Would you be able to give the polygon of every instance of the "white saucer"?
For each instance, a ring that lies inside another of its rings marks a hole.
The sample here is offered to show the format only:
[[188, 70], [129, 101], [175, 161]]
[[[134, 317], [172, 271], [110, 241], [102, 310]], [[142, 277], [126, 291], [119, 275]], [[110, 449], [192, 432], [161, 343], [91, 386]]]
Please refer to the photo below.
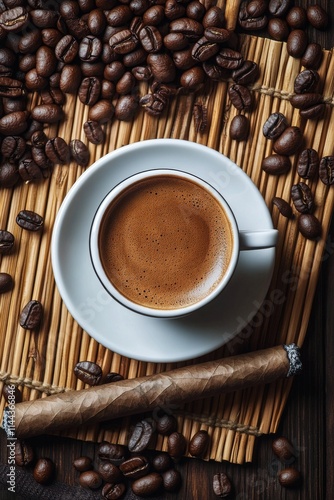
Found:
[[275, 258], [275, 248], [242, 251], [236, 270], [228, 285], [218, 298], [200, 311], [179, 319], [158, 319], [145, 317], [122, 306], [108, 295], [96, 275], [92, 266], [89, 251], [89, 234], [92, 221], [100, 202], [115, 184], [140, 171], [155, 168], [175, 168], [200, 176], [221, 192], [233, 210], [240, 229], [260, 230], [273, 228], [270, 213], [258, 189], [244, 172], [227, 158], [212, 149], [192, 142], [175, 139], [154, 139], [125, 146], [103, 157], [83, 173], [67, 194], [58, 213], [54, 227], [52, 241], [52, 262], [55, 279], [62, 298], [70, 313], [83, 329], [104, 346], [124, 356], [151, 362], [175, 362], [201, 356], [223, 345], [238, 333], [256, 313], [265, 297], [272, 277]]

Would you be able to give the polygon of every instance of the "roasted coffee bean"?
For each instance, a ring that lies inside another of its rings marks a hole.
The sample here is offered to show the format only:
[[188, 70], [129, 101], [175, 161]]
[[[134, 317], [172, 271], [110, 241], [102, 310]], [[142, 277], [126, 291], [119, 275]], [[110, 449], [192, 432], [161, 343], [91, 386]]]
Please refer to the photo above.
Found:
[[73, 462], [73, 465], [76, 470], [80, 472], [84, 472], [92, 469], [93, 467], [92, 459], [91, 458], [86, 456], [76, 458]]
[[182, 482], [181, 475], [179, 471], [175, 469], [170, 469], [162, 473], [163, 484], [164, 488], [167, 492], [173, 492], [177, 491], [180, 487]]
[[[41, 172], [44, 177], [46, 176], [46, 172], [50, 172], [52, 168], [53, 163], [47, 156], [45, 152], [45, 148], [37, 147], [33, 146], [31, 149], [31, 154], [32, 158], [36, 165], [40, 168], [42, 172]], [[34, 171], [34, 167], [30, 165], [30, 157], [25, 157], [20, 161], [19, 168], [19, 172], [21, 176], [20, 166], [23, 169], [27, 169], [29, 173], [30, 170]], [[34, 175], [38, 175], [37, 173]]]
[[100, 475], [96, 471], [92, 470], [87, 470], [89, 471], [82, 472], [79, 477], [79, 483], [82, 487], [92, 489], [94, 490], [99, 488], [102, 484], [102, 479]]
[[291, 218], [293, 217], [292, 209], [289, 203], [285, 200], [280, 197], [274, 197], [272, 201], [273, 205], [275, 205], [278, 209], [280, 213], [281, 214], [285, 217], [290, 219]]
[[299, 486], [301, 482], [301, 475], [300, 471], [294, 468], [293, 469], [292, 467], [281, 470], [278, 475], [278, 479], [281, 486], [288, 488], [294, 488]]
[[252, 30], [252, 31], [264, 29], [267, 25], [268, 21], [268, 16], [264, 13], [257, 16], [250, 15], [247, 8], [248, 6], [248, 1], [243, 1], [240, 5], [238, 16], [238, 22], [241, 27], [245, 30]]
[[74, 36], [70, 35], [64, 35], [58, 42], [54, 50], [55, 55], [58, 60], [63, 62], [66, 64], [70, 63], [74, 60], [78, 53], [79, 45], [77, 41]]
[[205, 430], [200, 430], [191, 437], [189, 444], [189, 452], [192, 456], [200, 458], [204, 457], [208, 449], [210, 441], [210, 437], [207, 431]]
[[322, 232], [321, 222], [312, 214], [301, 214], [298, 219], [298, 228], [300, 232], [305, 238], [313, 240], [320, 237]]
[[307, 93], [300, 94], [296, 94], [292, 96], [290, 101], [293, 107], [297, 108], [302, 110], [307, 109], [316, 105], [319, 104], [322, 99], [322, 95], [317, 93], [311, 92], [313, 93], [305, 92]]
[[123, 462], [119, 467], [120, 470], [125, 477], [132, 479], [136, 479], [142, 477], [148, 473], [150, 465], [146, 457], [142, 456], [136, 456], [128, 459]]
[[105, 461], [99, 464], [98, 471], [102, 479], [106, 482], [113, 483], [117, 483], [122, 481], [122, 474], [119, 468], [115, 465], [109, 462]]
[[287, 120], [285, 116], [280, 112], [276, 112], [271, 114], [266, 121], [263, 126], [263, 135], [268, 139], [272, 140], [276, 140], [283, 132], [288, 126]]
[[15, 162], [19, 160], [22, 157], [26, 150], [26, 141], [22, 137], [18, 136], [8, 136], [3, 139], [1, 146], [1, 152], [4, 158], [8, 158], [10, 161]]
[[6, 32], [16, 33], [22, 31], [27, 25], [29, 21], [29, 15], [26, 9], [22, 5], [14, 8], [6, 10], [0, 13], [0, 27]]
[[120, 374], [116, 372], [110, 372], [103, 377], [103, 379], [101, 383], [105, 384], [107, 383], [111, 383], [119, 381], [124, 380], [124, 377]]
[[128, 448], [130, 452], [141, 452], [147, 448], [152, 438], [154, 431], [152, 423], [148, 419], [143, 419], [136, 424], [130, 436], [128, 444]]
[[85, 77], [82, 81], [78, 89], [78, 96], [80, 101], [84, 104], [91, 106], [97, 102], [100, 97], [101, 89], [101, 79], [94, 77]]
[[4, 76], [0, 76], [0, 97], [16, 98], [21, 96], [24, 95], [24, 87], [23, 82], [20, 81], [16, 79]]
[[201, 133], [202, 133], [206, 130], [208, 123], [207, 110], [207, 106], [203, 103], [199, 101], [194, 102], [193, 111], [193, 115], [194, 125], [196, 132]]
[[207, 76], [214, 81], [220, 81], [231, 76], [231, 72], [228, 70], [219, 66], [218, 64], [211, 61], [205, 61], [202, 65], [203, 68]]
[[263, 0], [251, 0], [246, 7], [247, 12], [249, 16], [253, 17], [257, 17], [262, 15], [266, 12], [267, 8], [267, 3]]
[[136, 80], [134, 76], [130, 71], [126, 71], [117, 83], [115, 89], [117, 93], [117, 94], [121, 95], [130, 94], [131, 92], [134, 88], [136, 84]]
[[312, 179], [315, 175], [318, 170], [320, 161], [318, 153], [315, 149], [309, 148], [302, 151], [301, 152], [298, 158], [297, 165], [297, 171], [299, 176], [306, 179]]
[[111, 99], [114, 97], [115, 93], [115, 85], [114, 83], [107, 80], [103, 79], [101, 85], [101, 93], [100, 97], [103, 99]]
[[84, 132], [88, 140], [93, 144], [102, 144], [105, 138], [105, 134], [100, 124], [96, 121], [89, 120], [84, 123], [83, 128], [84, 128]]
[[322, 118], [325, 112], [326, 105], [323, 103], [318, 103], [320, 104], [316, 104], [304, 109], [301, 109], [299, 112], [300, 116], [305, 119], [316, 120]]
[[163, 485], [163, 480], [160, 474], [156, 472], [153, 472], [143, 477], [138, 479], [137, 479], [132, 483], [131, 487], [134, 494], [141, 497], [145, 497], [150, 496], [159, 492]]
[[105, 69], [104, 70], [104, 78], [109, 81], [116, 82], [122, 77], [126, 70], [126, 69], [123, 63], [119, 61], [112, 61], [110, 64], [106, 65]]
[[292, 29], [303, 28], [305, 27], [307, 20], [306, 11], [303, 7], [296, 6], [292, 7], [291, 7], [286, 16], [286, 20], [288, 24]]
[[231, 35], [231, 31], [228, 30], [228, 29], [216, 27], [212, 26], [214, 27], [209, 27], [204, 30], [204, 36], [206, 40], [212, 42], [217, 43], [221, 43], [225, 42], [229, 39]]
[[81, 40], [79, 47], [78, 55], [81, 60], [87, 62], [93, 62], [98, 59], [102, 52], [102, 43], [100, 39], [92, 35], [88, 35]]
[[15, 443], [15, 464], [21, 467], [28, 466], [32, 464], [34, 460], [34, 452], [32, 446], [27, 442], [23, 440], [17, 440]]
[[200, 66], [196, 66], [187, 70], [186, 70], [181, 74], [180, 79], [180, 83], [181, 87], [189, 91], [193, 91], [198, 90], [203, 86], [205, 78], [205, 73]]
[[163, 472], [173, 468], [174, 465], [172, 460], [170, 456], [166, 453], [162, 452], [155, 455], [152, 460], [152, 465], [154, 469], [158, 472]]
[[199, 62], [203, 62], [209, 59], [215, 55], [219, 50], [219, 44], [214, 42], [209, 41], [205, 36], [197, 40], [193, 46], [192, 51], [192, 56], [195, 60]]
[[322, 30], [326, 29], [328, 24], [328, 15], [324, 8], [319, 5], [309, 5], [306, 10], [307, 18], [309, 22], [313, 27], [317, 29]]
[[309, 43], [307, 46], [301, 59], [301, 64], [305, 67], [309, 69], [317, 70], [320, 66], [322, 61], [323, 55], [322, 46], [318, 43]]
[[33, 473], [34, 480], [41, 484], [46, 484], [50, 483], [53, 478], [55, 470], [55, 467], [53, 462], [48, 458], [39, 458], [34, 466]]
[[262, 162], [261, 167], [266, 173], [273, 175], [281, 175], [287, 173], [291, 168], [291, 162], [289, 157], [285, 155], [277, 154], [273, 154], [264, 158]]
[[98, 455], [101, 460], [105, 460], [115, 465], [119, 465], [127, 458], [128, 454], [128, 450], [126, 446], [114, 444], [105, 441], [99, 444], [98, 451]]
[[0, 133], [6, 136], [11, 135], [17, 135], [21, 134], [26, 131], [28, 125], [27, 121], [29, 113], [25, 111], [14, 111], [16, 112], [9, 113], [5, 115], [0, 118]]
[[270, 0], [269, 2], [268, 9], [270, 13], [274, 16], [279, 17], [284, 16], [287, 12], [289, 8], [290, 4], [290, 0]]
[[309, 186], [303, 182], [299, 182], [291, 187], [291, 197], [295, 207], [300, 213], [309, 213], [313, 210], [314, 206], [314, 200], [312, 192]]
[[42, 104], [38, 105], [32, 109], [31, 114], [32, 119], [44, 123], [50, 124], [58, 122], [63, 119], [64, 113], [62, 109], [59, 105], [55, 104]]
[[53, 28], [46, 28], [41, 30], [42, 42], [43, 44], [49, 46], [47, 47], [55, 48], [56, 46], [63, 36], [63, 33], [58, 30], [59, 29]]
[[124, 121], [128, 121], [133, 118], [138, 108], [139, 104], [138, 98], [133, 95], [124, 95], [119, 97], [116, 103], [115, 107], [115, 111], [114, 115], [116, 119]]
[[49, 138], [45, 146], [45, 152], [50, 161], [55, 164], [65, 164], [69, 162], [70, 156], [70, 147], [63, 138], [57, 136], [53, 138]]
[[14, 240], [14, 235], [10, 232], [6, 230], [0, 230], [0, 254], [7, 254], [11, 252], [14, 246], [15, 238]]
[[35, 29], [35, 30], [29, 32], [24, 34], [20, 37], [20, 39], [18, 47], [20, 53], [23, 54], [34, 53], [42, 44], [43, 43], [41, 34], [40, 30]]
[[52, 88], [48, 89], [43, 89], [40, 94], [43, 104], [56, 104], [61, 105], [65, 103], [66, 99], [65, 94], [58, 88]]
[[176, 460], [180, 458], [185, 454], [187, 445], [186, 439], [183, 434], [179, 433], [180, 432], [174, 432], [168, 436], [167, 445], [167, 449], [169, 454], [172, 458]]
[[54, 28], [56, 27], [59, 15], [57, 11], [49, 9], [45, 9], [44, 7], [36, 9], [30, 11], [30, 15], [35, 26], [39, 28]]
[[225, 473], [221, 472], [222, 473], [218, 473], [213, 476], [213, 490], [216, 496], [220, 497], [221, 498], [225, 498], [231, 495], [232, 491], [232, 484], [229, 478]]
[[128, 29], [124, 29], [117, 32], [111, 36], [109, 40], [109, 44], [113, 51], [117, 54], [123, 55], [132, 52], [137, 47], [138, 41], [137, 37]]
[[91, 107], [88, 113], [88, 120], [97, 122], [101, 124], [105, 123], [111, 120], [114, 114], [114, 107], [113, 103], [109, 100], [105, 99], [101, 99]]
[[85, 167], [88, 165], [90, 157], [90, 153], [87, 147], [82, 141], [78, 139], [74, 139], [73, 141], [72, 139], [69, 145], [70, 149], [70, 155], [73, 160], [79, 165], [83, 167]]
[[[80, 67], [74, 64], [66, 64], [62, 69], [60, 75], [59, 88], [65, 93], [73, 94], [77, 93], [79, 87], [82, 79], [82, 72], [81, 70], [82, 66]], [[89, 75], [84, 75], [87, 76]]]
[[[37, 181], [42, 179], [43, 175], [41, 169], [34, 160], [33, 158], [29, 157], [25, 157], [20, 160], [18, 170], [20, 176], [24, 182]], [[37, 150], [40, 151], [42, 150]]]
[[106, 483], [103, 488], [102, 491], [102, 498], [106, 500], [117, 500], [123, 497], [124, 494], [126, 490], [126, 487], [124, 483]]
[[0, 165], [0, 186], [4, 188], [10, 188], [14, 186], [19, 181], [20, 177], [18, 171], [18, 169], [16, 163], [12, 163], [12, 162], [7, 161], [1, 164]]
[[36, 70], [37, 74], [45, 78], [47, 78], [53, 74], [56, 69], [57, 65], [57, 59], [54, 53], [53, 49], [45, 45], [44, 45], [37, 49], [36, 56]]
[[223, 27], [225, 22], [225, 18], [224, 11], [220, 6], [214, 5], [207, 10], [202, 20], [202, 24], [204, 28], [205, 29], [209, 27]]
[[102, 371], [101, 367], [97, 364], [91, 361], [81, 361], [76, 364], [74, 368], [74, 374], [83, 382], [92, 386], [98, 385], [101, 379], [102, 375]]
[[275, 140], [273, 147], [274, 151], [278, 154], [283, 155], [292, 155], [297, 152], [301, 145], [303, 140], [303, 136], [300, 128], [296, 126], [290, 126], [284, 130], [280, 136]]
[[161, 50], [163, 43], [162, 37], [157, 27], [153, 26], [144, 26], [140, 31], [138, 35], [140, 41], [142, 45], [146, 52], [151, 53], [155, 53]]
[[236, 109], [240, 110], [247, 110], [251, 107], [252, 103], [252, 95], [248, 88], [245, 86], [237, 84], [232, 84], [228, 90], [228, 94], [232, 103]]
[[44, 131], [42, 130], [38, 130], [40, 131], [37, 131], [32, 134], [30, 139], [32, 147], [43, 149], [44, 149], [46, 143], [48, 139]]
[[319, 176], [322, 182], [326, 185], [330, 185], [334, 184], [334, 155], [329, 155], [331, 156], [325, 156], [320, 160], [319, 171]]
[[287, 40], [288, 37], [290, 32], [289, 27], [287, 23], [284, 19], [278, 17], [274, 17], [269, 20], [268, 25], [268, 32], [271, 37], [275, 40], [279, 41], [283, 41]]
[[249, 134], [250, 125], [249, 120], [245, 115], [236, 115], [232, 120], [230, 125], [230, 129], [229, 131], [231, 139], [238, 141], [241, 141], [246, 140]]
[[12, 290], [14, 283], [12, 276], [9, 274], [4, 272], [0, 272], [0, 294], [2, 294]]
[[173, 33], [169, 33], [164, 37], [163, 41], [164, 45], [168, 50], [175, 51], [182, 50], [189, 46], [189, 42], [185, 34], [178, 32], [171, 32]]
[[142, 18], [144, 24], [147, 25], [156, 26], [163, 22], [164, 18], [164, 9], [163, 5], [153, 5], [150, 7], [143, 13]]
[[90, 31], [93, 35], [97, 36], [102, 34], [106, 26], [107, 22], [106, 18], [103, 11], [102, 10], [97, 8], [98, 9], [93, 9], [89, 12], [87, 20], [87, 24]]
[[295, 460], [295, 455], [294, 448], [290, 441], [287, 438], [283, 437], [279, 437], [274, 440], [272, 444], [272, 449], [274, 453], [279, 459], [282, 463], [290, 463]]
[[254, 62], [249, 60], [245, 60], [241, 66], [233, 71], [231, 76], [235, 83], [242, 85], [248, 85], [254, 83], [258, 79], [259, 75], [259, 68], [258, 64]]
[[4, 383], [2, 390], [2, 394], [6, 402], [10, 404], [14, 403], [18, 403], [22, 402], [22, 394], [20, 390], [16, 385]]
[[41, 323], [43, 315], [43, 306], [39, 301], [35, 300], [30, 300], [24, 307], [20, 315], [19, 323], [22, 328], [31, 330], [39, 327]]
[[3, 97], [2, 99], [3, 111], [3, 115], [18, 111], [25, 111], [27, 106], [27, 100], [25, 96], [24, 96], [20, 98], [9, 98]]
[[147, 58], [147, 63], [149, 66], [153, 76], [155, 80], [162, 83], [167, 83], [175, 81], [176, 71], [175, 65], [172, 58], [166, 53], [162, 53], [156, 54], [150, 53]]
[[175, 416], [171, 414], [165, 413], [162, 411], [158, 410], [156, 414], [154, 415], [154, 419], [156, 427], [157, 432], [163, 435], [167, 435], [167, 436], [171, 434], [177, 430], [177, 420]]
[[305, 31], [300, 29], [296, 29], [291, 31], [287, 39], [287, 51], [289, 55], [295, 58], [299, 58], [302, 57], [308, 44], [308, 37]]
[[306, 69], [299, 73], [295, 79], [294, 84], [294, 89], [295, 93], [310, 93], [315, 92], [319, 82], [320, 78], [319, 74], [316, 70]]
[[170, 21], [185, 17], [186, 11], [185, 7], [179, 2], [175, 0], [166, 0], [164, 12], [166, 18]]
[[173, 52], [172, 57], [176, 68], [183, 71], [191, 68], [195, 66], [196, 62], [193, 58], [192, 55], [192, 48], [188, 48], [183, 50]]
[[21, 210], [16, 217], [16, 221], [19, 226], [24, 229], [31, 231], [39, 231], [43, 228], [44, 222], [44, 218], [35, 212], [30, 210]]
[[244, 61], [244, 59], [241, 53], [232, 49], [228, 48], [222, 48], [217, 55], [215, 59], [216, 59], [217, 64], [223, 68], [229, 69], [230, 70], [234, 70], [241, 67]]

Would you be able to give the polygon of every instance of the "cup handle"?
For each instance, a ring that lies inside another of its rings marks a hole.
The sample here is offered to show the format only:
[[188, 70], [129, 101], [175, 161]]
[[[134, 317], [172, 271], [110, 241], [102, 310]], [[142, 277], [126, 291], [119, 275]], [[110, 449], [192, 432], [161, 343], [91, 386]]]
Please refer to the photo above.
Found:
[[251, 231], [243, 230], [239, 230], [239, 246], [240, 250], [252, 250], [257, 249], [268, 248], [276, 246], [278, 238], [278, 230], [274, 229], [268, 229], [270, 230]]

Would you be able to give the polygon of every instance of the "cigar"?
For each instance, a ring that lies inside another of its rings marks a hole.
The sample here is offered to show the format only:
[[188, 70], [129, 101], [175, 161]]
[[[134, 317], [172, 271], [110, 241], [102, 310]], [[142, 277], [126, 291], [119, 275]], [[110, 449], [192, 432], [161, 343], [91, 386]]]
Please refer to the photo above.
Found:
[[[94, 424], [112, 419], [145, 412], [158, 407], [168, 407], [228, 392], [244, 389], [257, 384], [266, 384], [278, 379], [296, 374], [301, 368], [299, 349], [295, 344], [278, 346], [244, 354], [180, 368], [150, 376], [118, 381], [77, 391], [71, 390], [37, 400], [15, 404], [15, 434], [17, 438], [27, 438], [43, 434], [51, 434], [88, 424]], [[6, 428], [6, 411], [3, 426]]]

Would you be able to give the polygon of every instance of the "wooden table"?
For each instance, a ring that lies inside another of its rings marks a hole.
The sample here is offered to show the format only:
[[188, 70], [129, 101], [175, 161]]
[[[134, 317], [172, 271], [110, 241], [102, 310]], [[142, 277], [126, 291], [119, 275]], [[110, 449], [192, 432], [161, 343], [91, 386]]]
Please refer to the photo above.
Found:
[[[272, 452], [271, 446], [274, 436], [265, 436], [258, 439], [253, 463], [240, 466], [227, 463], [207, 462], [196, 459], [183, 459], [177, 466], [182, 476], [182, 486], [178, 493], [159, 495], [158, 499], [208, 500], [217, 498], [212, 490], [212, 478], [215, 473], [226, 472], [233, 482], [236, 500], [267, 499], [271, 500], [288, 499], [322, 500], [332, 498], [334, 490], [334, 458], [333, 454], [334, 442], [334, 376], [332, 356], [334, 349], [334, 313], [333, 309], [334, 297], [334, 222], [332, 224], [325, 252], [307, 335], [302, 351], [304, 368], [302, 374], [295, 378], [278, 434], [288, 437], [295, 447], [297, 458], [295, 465], [302, 473], [303, 479], [301, 487], [295, 490], [288, 490], [281, 487], [277, 479], [277, 472], [283, 467]], [[72, 459], [82, 455], [96, 457], [97, 444], [62, 438], [42, 437], [33, 439], [32, 443], [37, 455], [50, 457], [57, 465], [57, 481], [69, 485], [76, 485], [78, 475], [72, 465]], [[334, 28], [319, 33], [309, 28], [310, 38], [319, 42], [324, 48], [331, 49], [334, 45]], [[5, 463], [6, 438], [2, 430], [0, 436], [1, 452], [0, 463]], [[316, 2], [330, 12], [332, 22], [334, 18], [334, 4], [328, 0]], [[12, 499], [25, 500], [26, 496], [20, 496], [6, 493], [0, 485], [0, 499]], [[294, 2], [298, 5], [306, 5], [310, 3], [305, 0]], [[129, 491], [124, 498], [135, 498]]]

